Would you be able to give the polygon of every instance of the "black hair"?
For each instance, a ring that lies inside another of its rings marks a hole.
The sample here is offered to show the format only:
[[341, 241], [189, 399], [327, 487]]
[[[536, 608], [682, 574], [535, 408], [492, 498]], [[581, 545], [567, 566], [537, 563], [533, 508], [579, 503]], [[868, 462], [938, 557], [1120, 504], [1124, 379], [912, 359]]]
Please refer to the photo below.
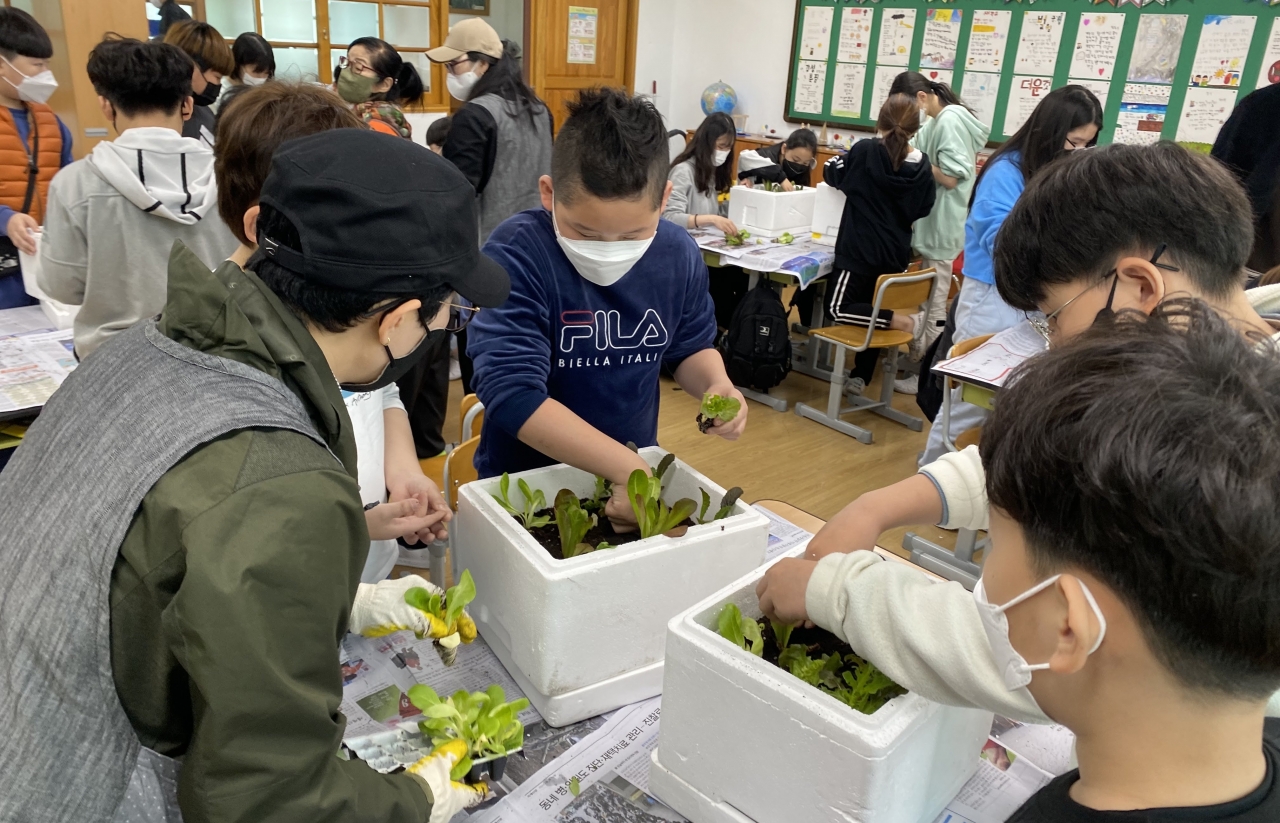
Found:
[[1069, 344], [1033, 358], [1019, 368], [983, 429], [981, 452], [990, 504], [1019, 523], [1036, 574], [1085, 572], [1109, 587], [1134, 617], [1151, 652], [1189, 692], [1263, 701], [1280, 687], [1280, 485], [1280, 360], [1274, 346], [1259, 334], [1250, 339], [1201, 301], [1185, 298], [1163, 304], [1149, 318], [1136, 311], [1119, 312], [1114, 322], [1096, 325]]
[[800, 128], [791, 133], [784, 142], [784, 148], [788, 150], [805, 149], [817, 154], [818, 146], [817, 137], [813, 131], [807, 128]]
[[425, 140], [428, 146], [443, 146], [447, 140], [451, 129], [452, 121], [452, 117], [446, 116], [430, 122], [425, 136]]
[[371, 100], [384, 100], [388, 102], [415, 101], [425, 93], [425, 86], [414, 64], [404, 60], [396, 49], [385, 41], [375, 37], [361, 37], [349, 44], [348, 51], [358, 45], [370, 51], [370, 64], [379, 77], [392, 79], [393, 84], [389, 90], [383, 93], [373, 94]]
[[154, 112], [175, 114], [192, 92], [192, 60], [178, 47], [157, 41], [145, 42], [110, 33], [88, 54], [87, 73], [97, 94], [107, 99], [118, 113], [131, 116]]
[[264, 37], [254, 32], [245, 32], [237, 37], [232, 47], [232, 51], [235, 62], [235, 68], [231, 75], [233, 80], [241, 82], [244, 69], [249, 67], [266, 70], [268, 79], [274, 79], [276, 71], [276, 64], [273, 47]]
[[[430, 287], [420, 294], [386, 293], [370, 291], [348, 291], [315, 284], [282, 267], [260, 251], [255, 253], [247, 265], [298, 319], [333, 333], [339, 333], [386, 308], [384, 304], [405, 302], [409, 299], [419, 299], [423, 303], [418, 313], [424, 328], [434, 319], [443, 303], [454, 291], [449, 285]], [[277, 209], [265, 203], [260, 206], [257, 224], [258, 238], [269, 237], [275, 242], [294, 250], [301, 250], [301, 240], [297, 227]]]
[[890, 95], [897, 94], [904, 94], [915, 97], [920, 91], [937, 96], [944, 106], [959, 105], [974, 112], [952, 89], [947, 83], [930, 80], [921, 73], [913, 71], [907, 71], [897, 74], [890, 88]]
[[1096, 96], [1087, 88], [1077, 85], [1068, 85], [1053, 90], [1038, 104], [1022, 127], [990, 156], [979, 173], [970, 200], [972, 206], [983, 176], [1005, 153], [1016, 152], [1020, 153], [1019, 166], [1024, 181], [1031, 181], [1038, 171], [1065, 153], [1064, 145], [1069, 132], [1092, 123], [1099, 130], [1087, 146], [1094, 147], [1104, 125], [1102, 108]]
[[52, 42], [44, 28], [28, 13], [20, 9], [5, 6], [0, 8], [0, 54], [9, 59], [19, 55], [37, 59], [49, 59], [53, 54]]
[[581, 91], [576, 100], [567, 104], [568, 115], [553, 145], [552, 174], [557, 202], [571, 203], [581, 189], [603, 200], [634, 199], [648, 192], [655, 208], [661, 205], [667, 179], [669, 150], [666, 131], [661, 116], [650, 101], [615, 88], [595, 88]]
[[736, 139], [736, 127], [731, 117], [720, 111], [706, 117], [687, 146], [670, 165], [674, 167], [692, 159], [694, 160], [694, 183], [697, 190], [703, 193], [716, 193], [728, 191], [733, 182], [732, 163], [728, 160], [720, 166], [715, 166], [714, 157], [719, 140], [727, 135]]
[[1148, 146], [1115, 144], [1072, 154], [1050, 166], [1029, 183], [999, 230], [993, 258], [995, 281], [1002, 299], [1015, 308], [1031, 311], [1042, 305], [1050, 286], [1103, 277], [1125, 253], [1148, 257], [1161, 245], [1167, 246], [1160, 262], [1178, 267], [1207, 299], [1221, 299], [1243, 286], [1245, 268], [1255, 237], [1249, 200], [1236, 179], [1216, 161], [1167, 141]]
[[472, 101], [489, 94], [496, 95], [506, 100], [506, 112], [514, 118], [525, 114], [531, 123], [535, 123], [535, 118], [548, 110], [545, 105], [525, 82], [522, 74], [521, 53], [519, 46], [511, 41], [502, 39], [503, 53], [501, 59], [477, 52], [467, 52], [467, 60], [486, 63], [489, 67], [471, 89], [468, 99]]

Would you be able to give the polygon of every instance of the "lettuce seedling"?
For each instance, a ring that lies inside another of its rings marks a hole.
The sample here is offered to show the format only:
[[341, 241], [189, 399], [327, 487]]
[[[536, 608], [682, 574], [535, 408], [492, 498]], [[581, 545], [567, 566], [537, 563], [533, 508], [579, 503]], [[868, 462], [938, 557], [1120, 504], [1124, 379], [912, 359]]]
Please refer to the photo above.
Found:
[[738, 486], [727, 491], [721, 502], [720, 507], [712, 517], [708, 518], [707, 513], [711, 503], [710, 495], [704, 490], [700, 489], [702, 501], [697, 520], [698, 524], [704, 524], [728, 517], [733, 511], [735, 505], [742, 493], [742, 489]]
[[743, 230], [735, 234], [725, 233], [725, 241], [728, 246], [742, 246], [751, 236], [749, 232]]
[[581, 505], [588, 513], [598, 515], [602, 513], [608, 501], [612, 494], [612, 484], [603, 477], [597, 476], [595, 480], [595, 488], [591, 498]]
[[682, 498], [669, 507], [661, 498], [662, 490], [661, 475], [670, 464], [668, 459], [674, 459], [672, 455], [667, 455], [652, 476], [637, 468], [628, 479], [628, 496], [637, 519], [641, 538], [647, 538], [672, 531], [697, 510], [697, 503], [687, 498]]
[[722, 609], [718, 616], [718, 631], [721, 636], [738, 646], [749, 651], [757, 656], [763, 656], [764, 650], [764, 642], [757, 621], [744, 616], [736, 605], [728, 602]]
[[551, 524], [551, 517], [536, 514], [547, 507], [544, 493], [540, 490], [533, 491], [524, 479], [518, 480], [518, 487], [524, 498], [523, 507], [517, 508], [509, 498], [510, 484], [509, 473], [504, 473], [500, 479], [499, 493], [492, 495], [501, 507], [510, 514], [520, 519], [526, 530], [531, 530]]
[[832, 693], [837, 699], [854, 709], [865, 714], [872, 714], [892, 699], [905, 693], [905, 690], [872, 664], [854, 655], [848, 655], [845, 659], [847, 663], [854, 667], [854, 672], [846, 671], [842, 674], [843, 687], [838, 688]]
[[782, 623], [775, 620], [770, 620], [770, 624], [774, 634], [777, 647], [781, 650], [785, 650], [788, 646], [790, 637], [793, 630], [794, 626]]
[[582, 541], [595, 521], [595, 517], [587, 513], [582, 507], [576, 494], [571, 489], [562, 489], [557, 493], [554, 506], [556, 522], [560, 538], [563, 557], [570, 558], [593, 551], [594, 547]]
[[470, 570], [464, 570], [457, 584], [446, 591], [443, 596], [421, 587], [412, 587], [405, 592], [404, 599], [407, 604], [427, 614], [432, 630], [431, 634], [441, 642], [436, 646], [446, 666], [452, 666], [456, 660], [458, 642], [469, 644], [475, 640], [476, 630], [474, 622], [464, 614], [464, 609], [476, 598], [476, 589]]
[[462, 690], [443, 700], [430, 686], [415, 685], [408, 692], [409, 701], [422, 712], [426, 718], [419, 723], [420, 730], [437, 746], [453, 739], [462, 739], [468, 745], [468, 756], [453, 767], [450, 778], [460, 781], [471, 771], [473, 760], [505, 756], [521, 750], [524, 740], [524, 727], [517, 715], [530, 705], [526, 697], [506, 703], [504, 689], [494, 684], [483, 692], [468, 693]]
[[709, 394], [704, 394], [699, 413], [696, 419], [700, 432], [706, 433], [714, 426], [714, 421], [718, 419], [726, 423], [734, 419], [741, 409], [741, 402], [735, 398]]
[[777, 244], [789, 245], [795, 242], [795, 237], [789, 232], [785, 232], [774, 241]]

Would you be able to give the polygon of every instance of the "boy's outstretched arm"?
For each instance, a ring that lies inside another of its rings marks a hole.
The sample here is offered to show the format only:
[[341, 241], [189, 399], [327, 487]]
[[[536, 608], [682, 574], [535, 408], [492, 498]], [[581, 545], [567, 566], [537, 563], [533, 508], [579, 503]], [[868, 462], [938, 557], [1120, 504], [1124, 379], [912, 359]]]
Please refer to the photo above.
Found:
[[818, 562], [798, 558], [784, 559], [769, 569], [757, 588], [763, 613], [789, 623], [808, 619], [845, 640], [853, 649], [910, 691], [942, 704], [980, 708], [1023, 722], [1050, 723], [1026, 690], [1009, 691], [995, 662], [972, 595], [956, 582], [938, 583], [904, 564], [886, 561], [872, 551], [829, 556]]
[[737, 399], [742, 406], [732, 421], [715, 420], [710, 432], [731, 441], [739, 438], [745, 429], [748, 410], [745, 398], [729, 379], [725, 370], [723, 358], [717, 350], [708, 348], [686, 357], [675, 370], [674, 378], [686, 393], [699, 400], [707, 393]]

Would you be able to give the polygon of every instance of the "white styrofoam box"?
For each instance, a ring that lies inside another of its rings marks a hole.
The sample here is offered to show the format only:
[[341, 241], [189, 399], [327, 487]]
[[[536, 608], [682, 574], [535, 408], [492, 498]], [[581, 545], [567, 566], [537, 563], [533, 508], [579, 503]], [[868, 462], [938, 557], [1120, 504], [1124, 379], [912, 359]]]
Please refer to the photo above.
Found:
[[[650, 792], [696, 823], [748, 823], [786, 820], [790, 823], [920, 823], [933, 820], [973, 773], [993, 719], [992, 713], [938, 705], [910, 692], [891, 701], [872, 715], [861, 714], [777, 667], [722, 639], [716, 631], [718, 614], [725, 602], [735, 602], [747, 617], [761, 615], [754, 589], [766, 570], [761, 568], [670, 621], [662, 703], [662, 729], [650, 779]], [[767, 764], [789, 764], [790, 778], [769, 776]], [[803, 546], [789, 553], [792, 557], [804, 552]]]
[[800, 235], [809, 232], [813, 220], [816, 192], [812, 187], [790, 192], [770, 192], [757, 187], [734, 186], [730, 192], [728, 217], [739, 229], [748, 231], [753, 237], [776, 238], [785, 233]]
[[36, 255], [29, 255], [19, 249], [19, 259], [22, 272], [24, 289], [28, 295], [38, 300], [42, 310], [56, 329], [63, 330], [72, 328], [80, 306], [69, 305], [49, 298], [39, 287], [37, 278], [40, 265], [39, 247], [42, 240], [42, 232], [37, 230], [34, 235], [37, 247]]
[[[459, 569], [471, 569], [478, 595], [470, 610], [481, 632], [551, 725], [561, 725], [659, 694], [668, 620], [675, 615], [764, 562], [769, 520], [739, 500], [729, 518], [692, 527], [679, 539], [659, 536], [568, 559], [555, 559], [491, 496], [499, 489], [499, 477], [466, 484], [460, 489], [458, 512], [452, 525]], [[586, 472], [562, 464], [511, 476], [511, 494], [521, 500], [516, 480], [523, 479], [551, 502], [562, 487], [586, 497], [594, 491], [595, 478]], [[665, 476], [667, 502], [686, 497], [700, 502], [699, 489], [705, 489], [717, 505], [725, 490], [677, 459]], [[654, 467], [666, 453], [658, 448], [646, 448], [640, 455]]]
[[846, 202], [846, 197], [843, 192], [823, 182], [816, 187], [816, 196], [811, 229], [813, 241], [821, 245], [835, 246]]

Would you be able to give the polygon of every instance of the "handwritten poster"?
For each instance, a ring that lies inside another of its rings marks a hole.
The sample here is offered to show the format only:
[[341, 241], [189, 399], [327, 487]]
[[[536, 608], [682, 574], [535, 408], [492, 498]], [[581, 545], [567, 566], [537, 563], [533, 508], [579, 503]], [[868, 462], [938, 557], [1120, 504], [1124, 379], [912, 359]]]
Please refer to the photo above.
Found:
[[864, 7], [847, 7], [842, 10], [837, 60], [841, 62], [864, 63], [868, 62], [873, 16], [873, 9]]
[[1190, 86], [1239, 88], [1242, 74], [1253, 36], [1257, 17], [1249, 15], [1211, 15], [1205, 16], [1190, 79]]
[[800, 61], [796, 75], [792, 109], [797, 112], [816, 114], [822, 114], [827, 70], [827, 63], [822, 61]]
[[974, 9], [966, 63], [966, 68], [971, 71], [988, 72], [1001, 72], [1004, 66], [1007, 41], [1012, 11], [979, 9]]
[[1039, 103], [1052, 90], [1052, 76], [1022, 76], [1014, 75], [1010, 89], [1005, 116], [1004, 133], [1011, 136], [1024, 124]]
[[900, 67], [890, 66], [877, 66], [874, 77], [871, 109], [867, 113], [867, 117], [873, 119], [878, 118], [880, 110], [888, 99], [890, 89], [895, 78], [901, 71]]
[[930, 69], [921, 67], [920, 73], [932, 82], [942, 83], [952, 87], [953, 81], [953, 71], [945, 69]]
[[1160, 140], [1166, 118], [1171, 88], [1165, 85], [1125, 84], [1123, 91], [1122, 101], [1117, 117], [1113, 142], [1136, 145], [1154, 144]]
[[858, 119], [863, 118], [863, 104], [866, 75], [866, 65], [854, 63], [838, 63], [835, 69], [831, 108], [831, 116]]
[[1259, 74], [1255, 87], [1260, 88], [1266, 85], [1280, 83], [1280, 16], [1273, 21], [1269, 39], [1267, 41]]
[[1084, 12], [1081, 17], [1076, 39], [1069, 76], [1073, 78], [1087, 78], [1095, 80], [1112, 80], [1119, 47], [1127, 15], [1122, 13], [1096, 13]]
[[1072, 78], [1066, 82], [1072, 85], [1079, 85], [1085, 87], [1097, 97], [1102, 108], [1105, 113], [1111, 84], [1110, 81], [1084, 78]]
[[1232, 112], [1237, 94], [1237, 89], [1207, 88], [1192, 87], [1187, 90], [1178, 124], [1176, 141], [1180, 143], [1200, 144], [1210, 147], [1216, 139], [1221, 128]]
[[962, 25], [963, 9], [951, 9], [929, 8], [927, 12], [920, 61], [921, 68], [954, 69]]
[[1039, 12], [1025, 11], [1023, 19], [1014, 71], [1019, 74], [1050, 75], [1054, 72], [1066, 17], [1066, 12]]
[[962, 99], [973, 109], [978, 119], [984, 124], [993, 125], [1001, 80], [1001, 75], [992, 73], [966, 72], [963, 77]]
[[1187, 23], [1187, 15], [1161, 14], [1141, 14], [1127, 77], [1131, 83], [1155, 83], [1172, 84]]
[[569, 6], [569, 22], [567, 62], [573, 64], [596, 64], [598, 9], [593, 7]]
[[887, 8], [883, 11], [877, 55], [877, 63], [881, 65], [906, 67], [909, 62], [914, 33], [916, 13], [916, 9], [899, 9]]
[[830, 37], [832, 29], [834, 9], [831, 7], [809, 6], [805, 10], [802, 32], [800, 56], [802, 60], [827, 60], [831, 41]]

